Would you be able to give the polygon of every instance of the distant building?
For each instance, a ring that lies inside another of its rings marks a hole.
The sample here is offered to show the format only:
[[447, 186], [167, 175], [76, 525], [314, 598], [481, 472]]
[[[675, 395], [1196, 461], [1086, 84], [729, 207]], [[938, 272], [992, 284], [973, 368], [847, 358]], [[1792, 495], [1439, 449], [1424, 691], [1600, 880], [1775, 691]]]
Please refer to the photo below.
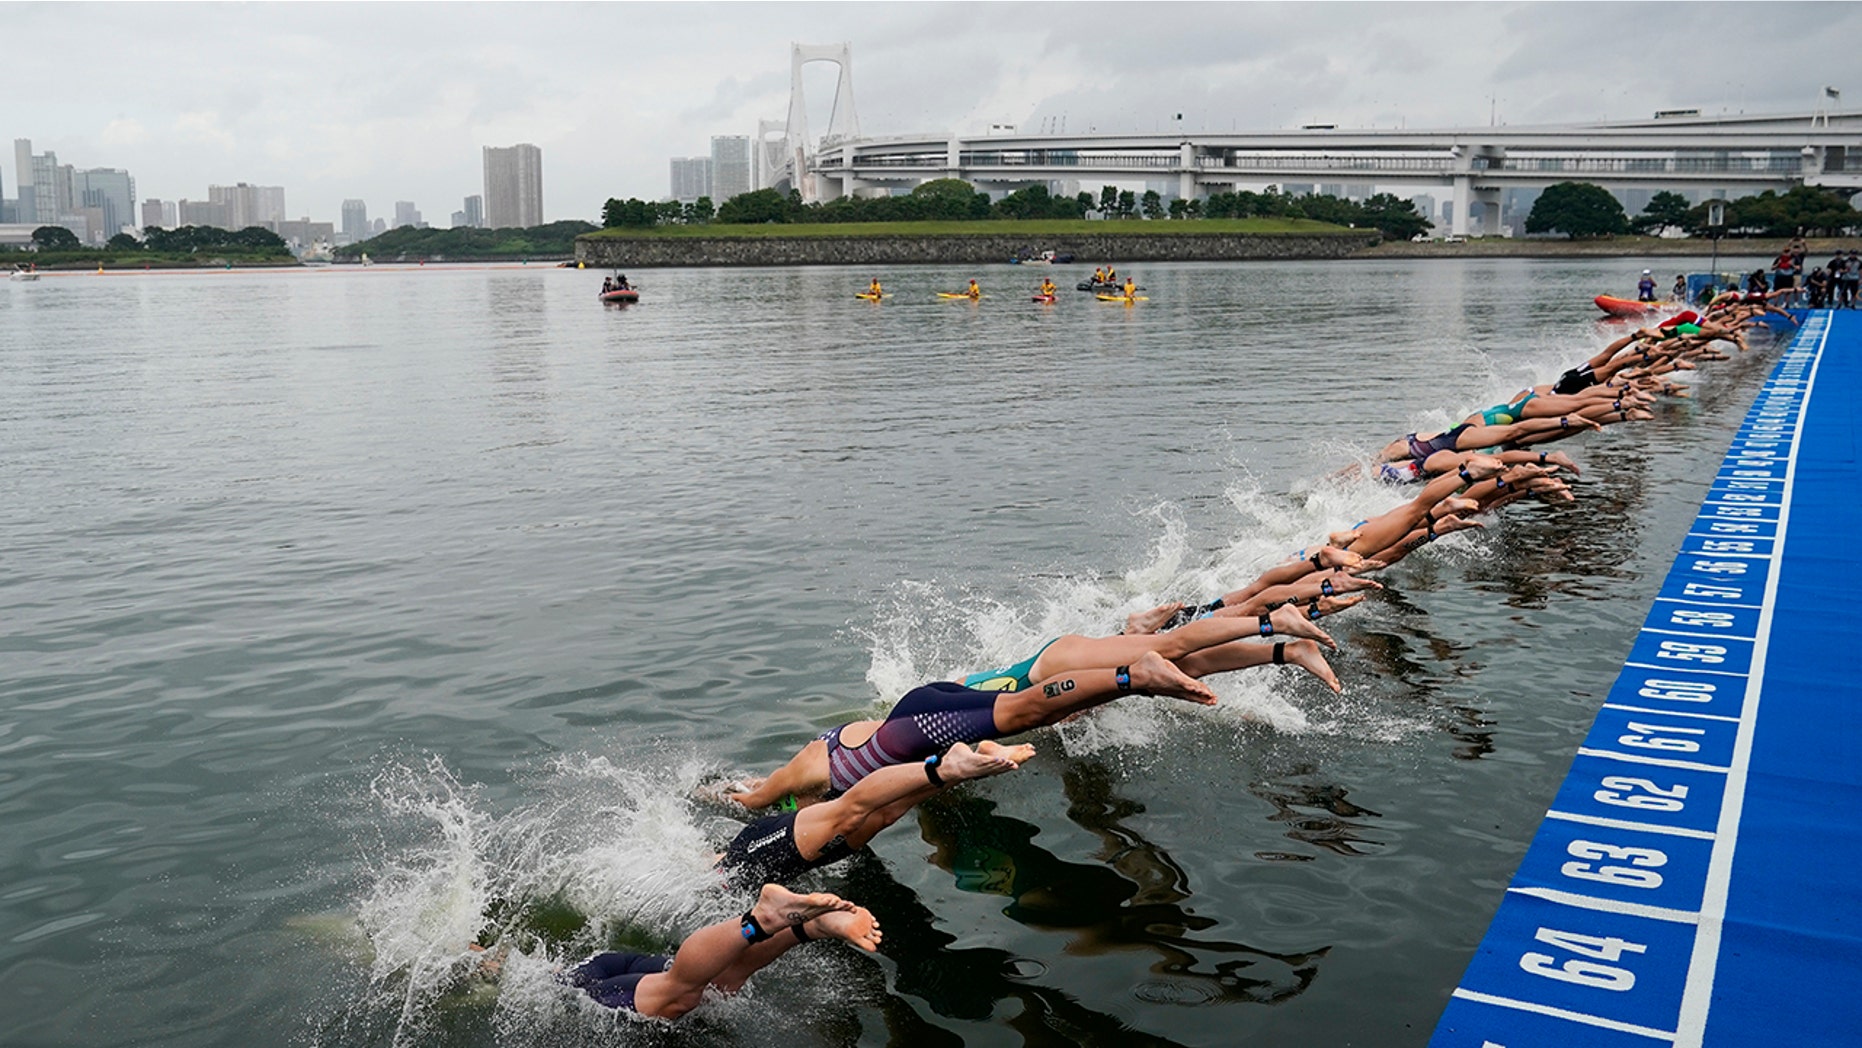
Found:
[[371, 236], [378, 235], [387, 231], [387, 223], [385, 219], [378, 217], [369, 222], [369, 230]]
[[710, 175], [710, 195], [715, 204], [750, 191], [752, 187], [752, 174], [750, 140], [748, 136], [714, 136], [711, 140]]
[[461, 228], [470, 228], [467, 220], [466, 213], [462, 210], [458, 210], [451, 213], [450, 220], [450, 228], [458, 229]]
[[209, 202], [223, 207], [226, 225], [220, 227], [237, 230], [255, 226], [270, 228], [276, 223], [286, 220], [283, 187], [257, 186], [242, 182], [231, 186], [208, 186]]
[[155, 227], [165, 229], [172, 229], [177, 227], [176, 203], [163, 201], [157, 198], [149, 198], [141, 202], [140, 208], [141, 228]]
[[478, 195], [465, 196], [463, 203], [463, 213], [465, 217], [465, 226], [472, 228], [481, 228], [485, 226], [485, 217], [483, 196]]
[[134, 229], [136, 220], [136, 193], [134, 180], [126, 170], [107, 168], [77, 170], [72, 174], [74, 202], [84, 209], [97, 209], [100, 213], [97, 224], [92, 231], [94, 242], [101, 243], [127, 229]]
[[712, 196], [714, 203], [721, 203], [723, 199], [712, 194], [712, 160], [708, 157], [675, 157], [670, 160], [670, 195], [673, 199], [686, 203], [695, 201], [702, 196]]
[[425, 228], [421, 213], [412, 201], [397, 201], [394, 206], [394, 213], [393, 228], [408, 226], [419, 228]]
[[225, 229], [232, 228], [228, 210], [225, 205], [221, 203], [190, 201], [183, 199], [176, 202], [177, 216], [177, 227], [194, 226], [208, 226]]
[[369, 237], [369, 223], [366, 204], [362, 199], [347, 199], [342, 202], [340, 214], [341, 218], [340, 225], [344, 237], [352, 243]]
[[483, 147], [485, 215], [486, 224], [492, 228], [531, 227], [543, 224], [541, 153], [539, 148], [530, 144], [520, 144], [510, 147]]
[[15, 208], [15, 217], [19, 225], [32, 224], [37, 220], [36, 199], [36, 189], [33, 179], [33, 159], [30, 139], [15, 139], [15, 169], [17, 202]]
[[335, 230], [334, 222], [313, 222], [307, 216], [301, 219], [274, 223], [271, 228], [286, 242], [288, 247], [296, 253], [320, 243], [328, 244], [333, 241]]

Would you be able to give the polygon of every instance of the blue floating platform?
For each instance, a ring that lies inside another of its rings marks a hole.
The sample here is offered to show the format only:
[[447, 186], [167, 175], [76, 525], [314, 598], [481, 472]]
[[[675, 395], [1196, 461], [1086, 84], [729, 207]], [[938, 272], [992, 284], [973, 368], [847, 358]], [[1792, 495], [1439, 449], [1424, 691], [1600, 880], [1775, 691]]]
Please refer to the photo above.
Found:
[[1430, 1042], [1433, 1048], [1528, 1048], [1532, 1046], [1796, 1046], [1862, 1044], [1862, 686], [1862, 642], [1849, 608], [1862, 586], [1854, 532], [1862, 515], [1862, 312], [1809, 312], [1738, 431], [1642, 629]]

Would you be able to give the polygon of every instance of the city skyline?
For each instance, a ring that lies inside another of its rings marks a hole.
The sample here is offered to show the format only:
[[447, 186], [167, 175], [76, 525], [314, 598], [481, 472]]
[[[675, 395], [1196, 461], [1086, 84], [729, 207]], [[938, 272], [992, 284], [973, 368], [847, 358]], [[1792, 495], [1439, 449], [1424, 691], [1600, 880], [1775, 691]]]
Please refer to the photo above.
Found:
[[[13, 57], [21, 78], [70, 86], [10, 108], [0, 137], [28, 138], [67, 165], [128, 171], [148, 199], [193, 199], [206, 185], [274, 185], [290, 190], [292, 216], [338, 221], [344, 199], [365, 199], [377, 215], [404, 199], [439, 217], [483, 191], [482, 149], [524, 141], [549, 154], [551, 170], [542, 192], [542, 220], [596, 219], [607, 197], [665, 197], [669, 158], [702, 156], [711, 138], [754, 134], [757, 122], [786, 112], [790, 42], [850, 41], [864, 133], [975, 132], [1000, 121], [1031, 129], [1154, 131], [1181, 112], [1187, 129], [1270, 128], [1317, 122], [1351, 126], [1454, 126], [1646, 117], [1658, 108], [1694, 107], [1706, 112], [1808, 110], [1826, 85], [1848, 90], [1846, 43], [1862, 36], [1862, 7], [1778, 4], [1742, 28], [1740, 71], [1705, 62], [1654, 62], [1596, 44], [1600, 26], [1684, 27], [1746, 17], [1747, 8], [1721, 4], [1577, 5], [1525, 3], [1485, 5], [1395, 4], [1146, 5], [1129, 11], [1116, 34], [1104, 32], [1103, 9], [1067, 5], [884, 4], [851, 21], [842, 5], [423, 6], [208, 7], [162, 4], [115, 9], [141, 46], [76, 79], [56, 49], [31, 48]], [[564, 44], [624, 29], [667, 43], [619, 70], [576, 62]], [[61, 3], [10, 4], [7, 24], [25, 40], [81, 35], [88, 9]], [[436, 11], [467, 44], [457, 48], [407, 47]], [[832, 70], [809, 70], [812, 129], [826, 128]], [[225, 37], [214, 63], [178, 66], [163, 57]], [[10, 196], [20, 182], [17, 165], [0, 155], [0, 184]], [[343, 26], [365, 12], [375, 31], [360, 38]]]

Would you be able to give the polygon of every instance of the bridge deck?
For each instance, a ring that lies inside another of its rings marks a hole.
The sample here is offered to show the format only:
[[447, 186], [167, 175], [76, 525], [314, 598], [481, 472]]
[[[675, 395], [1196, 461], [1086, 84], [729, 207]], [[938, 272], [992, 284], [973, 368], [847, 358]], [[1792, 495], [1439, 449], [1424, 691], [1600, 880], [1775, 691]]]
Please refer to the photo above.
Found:
[[1857, 1044], [1862, 1035], [1862, 784], [1861, 646], [1845, 604], [1862, 583], [1862, 565], [1852, 550], [1856, 511], [1862, 504], [1862, 426], [1852, 407], [1862, 395], [1862, 313], [1812, 312], [1767, 382], [1735, 439], [1639, 637], [1432, 1039], [1432, 1046]]

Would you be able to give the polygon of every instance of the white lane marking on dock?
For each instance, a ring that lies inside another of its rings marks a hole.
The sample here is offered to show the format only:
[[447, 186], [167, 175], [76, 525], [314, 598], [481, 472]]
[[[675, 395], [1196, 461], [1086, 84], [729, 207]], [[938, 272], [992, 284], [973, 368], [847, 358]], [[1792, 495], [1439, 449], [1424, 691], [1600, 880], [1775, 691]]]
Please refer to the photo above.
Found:
[[1675, 1037], [1673, 1033], [1544, 1005], [1457, 988], [1453, 996], [1474, 1002], [1554, 1017], [1584, 1024], [1664, 1041], [1673, 1041]]
[[[1716, 971], [1746, 785], [1781, 572], [1781, 554], [1788, 529], [1803, 430], [1801, 426], [1792, 436], [1777, 530], [1773, 568], [1768, 574], [1751, 662], [1746, 698], [1736, 738], [1714, 843], [1710, 855], [1699, 924], [1689, 965], [1674, 1040], [1679, 1047], [1698, 1048], [1704, 1037]], [[1812, 398], [1823, 353], [1833, 324], [1825, 322], [1810, 360], [1808, 373], [1799, 396], [1805, 408]]]
[[1698, 912], [1621, 901], [1542, 887], [1509, 887], [1508, 892], [1534, 897], [1565, 906], [1683, 924], [1697, 924], [1699, 917]]
[[1605, 703], [1603, 708], [1639, 713], [1644, 713], [1663, 716], [1678, 717], [1738, 723], [1739, 717], [1678, 710], [1658, 709], [1615, 703]]
[[1550, 809], [1545, 818], [1594, 826], [1707, 840], [1714, 840], [1715, 832], [1684, 827], [1668, 826]]
[[1677, 760], [1582, 746], [1578, 751], [1578, 755], [1621, 761], [1627, 763], [1724, 774], [1730, 770], [1729, 767], [1698, 762]]

